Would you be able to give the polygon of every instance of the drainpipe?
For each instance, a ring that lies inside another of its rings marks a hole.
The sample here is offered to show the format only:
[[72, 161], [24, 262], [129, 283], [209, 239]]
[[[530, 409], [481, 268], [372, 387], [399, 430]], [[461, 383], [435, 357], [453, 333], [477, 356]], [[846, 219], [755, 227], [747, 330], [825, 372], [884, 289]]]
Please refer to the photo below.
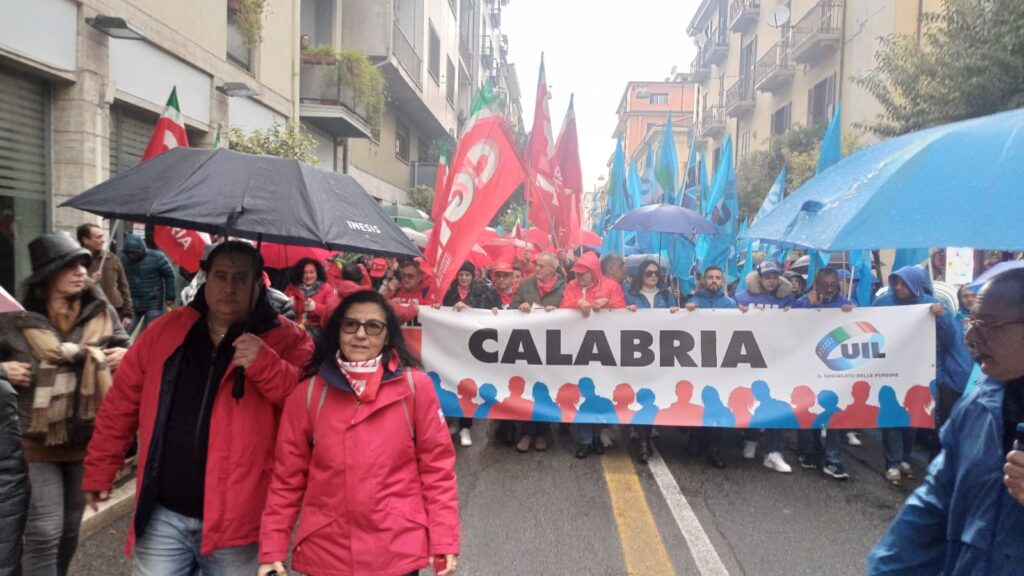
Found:
[[300, 51], [298, 48], [298, 39], [300, 38], [301, 0], [292, 0], [292, 33], [290, 43], [293, 51], [292, 64], [293, 69], [292, 74], [292, 121], [298, 122], [300, 118]]
[[[846, 13], [848, 5], [848, 1], [842, 0], [842, 7], [841, 37], [840, 54], [839, 70], [835, 101], [833, 103], [834, 107], [837, 102], [842, 102], [842, 93], [845, 80], [844, 72], [845, 66], [846, 37], [847, 27], [847, 17]], [[840, 125], [842, 125], [842, 120], [840, 117]]]

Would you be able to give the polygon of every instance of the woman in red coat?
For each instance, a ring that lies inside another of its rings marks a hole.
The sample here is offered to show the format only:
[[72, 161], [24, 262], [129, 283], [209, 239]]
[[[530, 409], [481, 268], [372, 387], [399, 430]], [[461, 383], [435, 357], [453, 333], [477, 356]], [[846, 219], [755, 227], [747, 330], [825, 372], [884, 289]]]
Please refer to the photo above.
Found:
[[441, 576], [454, 573], [459, 551], [458, 509], [454, 449], [430, 378], [417, 368], [419, 363], [408, 353], [396, 315], [382, 294], [365, 290], [347, 297], [330, 317], [320, 346], [300, 383], [286, 402], [279, 431], [273, 474], [261, 525], [259, 574], [285, 574], [284, 564], [297, 518], [292, 563], [294, 570], [314, 576], [351, 574], [389, 576], [413, 573], [429, 565], [438, 567]]
[[337, 304], [337, 296], [334, 288], [327, 280], [326, 273], [322, 264], [314, 259], [308, 258], [300, 261], [292, 268], [290, 275], [290, 282], [284, 292], [291, 299], [297, 323], [309, 332], [314, 341], [319, 341], [321, 334], [321, 322]]

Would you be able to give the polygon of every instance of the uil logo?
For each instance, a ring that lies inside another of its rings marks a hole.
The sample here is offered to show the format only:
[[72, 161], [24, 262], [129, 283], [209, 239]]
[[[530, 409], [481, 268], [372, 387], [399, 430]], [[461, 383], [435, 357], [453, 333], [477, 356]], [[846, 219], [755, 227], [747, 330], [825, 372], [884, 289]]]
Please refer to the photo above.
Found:
[[847, 371], [873, 360], [886, 358], [885, 349], [885, 337], [870, 322], [857, 322], [852, 324], [835, 328], [823, 337], [816, 346], [815, 353], [828, 368], [835, 371]]

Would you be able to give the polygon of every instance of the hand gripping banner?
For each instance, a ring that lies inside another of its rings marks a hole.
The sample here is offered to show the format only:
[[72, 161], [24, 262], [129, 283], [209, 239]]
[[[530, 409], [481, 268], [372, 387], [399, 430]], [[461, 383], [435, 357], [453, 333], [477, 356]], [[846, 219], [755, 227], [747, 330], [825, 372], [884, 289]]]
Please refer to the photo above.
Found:
[[752, 428], [841, 428], [932, 427], [932, 388], [935, 375], [935, 328], [927, 305], [883, 308], [859, 308], [847, 313], [837, 310], [701, 310], [671, 314], [668, 310], [604, 311], [585, 319], [575, 310], [492, 313], [484, 310], [421, 309], [423, 362], [433, 380], [446, 416], [554, 422]]

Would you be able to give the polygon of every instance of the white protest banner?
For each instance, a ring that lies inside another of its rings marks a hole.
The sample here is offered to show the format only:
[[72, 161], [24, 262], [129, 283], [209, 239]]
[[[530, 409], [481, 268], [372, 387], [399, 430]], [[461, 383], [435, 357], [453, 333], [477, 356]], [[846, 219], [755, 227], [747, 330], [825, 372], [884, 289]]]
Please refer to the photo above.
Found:
[[434, 379], [446, 416], [558, 422], [773, 428], [821, 428], [932, 427], [930, 382], [935, 378], [935, 324], [927, 305], [879, 308], [792, 310], [683, 310], [673, 314], [666, 310], [604, 311], [584, 319], [577, 310], [492, 313], [484, 310], [421, 309], [423, 363]]

